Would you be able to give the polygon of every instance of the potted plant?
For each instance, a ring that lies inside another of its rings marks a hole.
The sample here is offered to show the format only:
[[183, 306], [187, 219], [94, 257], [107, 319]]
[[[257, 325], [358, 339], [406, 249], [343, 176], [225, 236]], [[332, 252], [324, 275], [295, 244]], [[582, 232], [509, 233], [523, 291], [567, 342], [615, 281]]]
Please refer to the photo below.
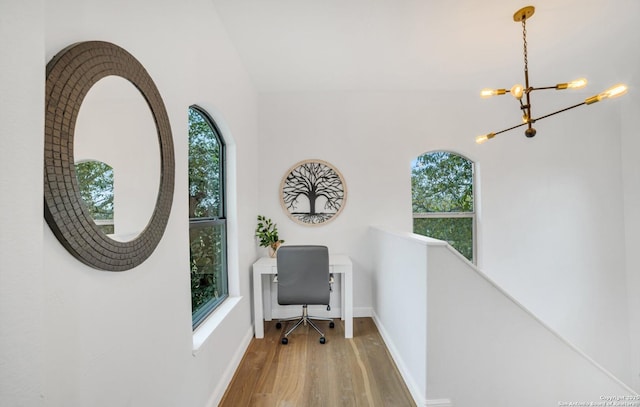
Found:
[[284, 241], [279, 238], [277, 226], [271, 219], [261, 215], [257, 215], [258, 222], [255, 233], [261, 247], [265, 247], [269, 248], [269, 254], [271, 257], [275, 257], [278, 248]]

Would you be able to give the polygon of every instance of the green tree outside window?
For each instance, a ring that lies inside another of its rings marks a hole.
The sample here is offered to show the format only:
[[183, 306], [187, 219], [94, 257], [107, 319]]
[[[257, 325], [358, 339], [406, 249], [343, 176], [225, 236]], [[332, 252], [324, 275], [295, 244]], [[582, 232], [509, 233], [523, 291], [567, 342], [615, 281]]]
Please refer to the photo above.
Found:
[[412, 163], [412, 191], [413, 229], [415, 233], [446, 241], [470, 261], [474, 261], [474, 231], [475, 223], [473, 162], [459, 155], [450, 152], [436, 151], [419, 156]]
[[228, 296], [227, 269], [226, 222], [224, 200], [224, 143], [215, 124], [205, 111], [196, 106], [191, 106], [188, 111], [189, 125], [189, 204], [190, 266], [192, 317], [192, 322], [194, 329]]

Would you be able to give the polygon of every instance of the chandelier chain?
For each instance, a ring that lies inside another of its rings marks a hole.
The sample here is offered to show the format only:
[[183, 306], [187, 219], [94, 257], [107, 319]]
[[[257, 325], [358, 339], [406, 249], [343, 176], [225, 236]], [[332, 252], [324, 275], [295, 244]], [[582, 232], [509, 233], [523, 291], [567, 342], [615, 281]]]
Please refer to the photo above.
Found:
[[523, 18], [522, 21], [523, 42], [523, 46], [524, 64], [524, 70], [528, 72], [528, 61], [527, 46], [527, 42], [526, 33], [527, 35], [526, 28], [526, 18]]

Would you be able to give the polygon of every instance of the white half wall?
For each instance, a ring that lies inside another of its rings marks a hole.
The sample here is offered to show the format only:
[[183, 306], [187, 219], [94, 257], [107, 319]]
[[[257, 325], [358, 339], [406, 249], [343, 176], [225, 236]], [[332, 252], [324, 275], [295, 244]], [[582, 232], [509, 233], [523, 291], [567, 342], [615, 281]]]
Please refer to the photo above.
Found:
[[417, 405], [493, 406], [504, 407], [516, 405], [529, 407], [583, 405], [602, 405], [613, 400], [612, 405], [639, 406], [640, 400], [636, 393], [548, 327], [448, 245], [444, 242], [408, 233], [390, 231], [373, 227], [370, 233], [371, 250], [376, 253], [374, 262], [375, 296], [374, 314], [376, 322]]
[[[394, 234], [372, 227], [369, 232], [369, 239], [374, 257], [373, 277], [374, 281], [374, 320], [390, 351], [416, 404], [420, 406], [428, 405], [427, 370], [428, 362], [427, 315], [427, 273], [428, 259], [426, 238], [415, 238], [410, 234]], [[437, 240], [434, 244], [445, 244]]]
[[525, 407], [585, 405], [603, 405], [605, 401], [624, 406], [640, 406], [640, 396], [551, 330], [481, 274], [448, 246], [429, 244], [428, 249], [427, 310], [427, 393], [430, 399], [450, 398], [455, 406], [485, 406], [506, 407], [516, 405]]

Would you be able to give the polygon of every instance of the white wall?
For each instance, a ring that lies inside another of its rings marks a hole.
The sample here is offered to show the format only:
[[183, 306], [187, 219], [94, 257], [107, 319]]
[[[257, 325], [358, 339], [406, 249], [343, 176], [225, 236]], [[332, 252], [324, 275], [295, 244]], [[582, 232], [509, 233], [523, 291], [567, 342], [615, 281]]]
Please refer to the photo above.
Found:
[[640, 347], [636, 344], [640, 344], [640, 289], [640, 262], [636, 254], [640, 243], [640, 213], [637, 208], [640, 201], [640, 160], [638, 160], [638, 152], [640, 152], [640, 140], [636, 123], [637, 114], [640, 109], [640, 94], [634, 93], [624, 102], [622, 113], [623, 120], [622, 133], [622, 161], [624, 189], [624, 203], [626, 252], [627, 290], [629, 298], [630, 328], [630, 341], [633, 345], [631, 354], [633, 385], [635, 389], [640, 389]]
[[[354, 307], [365, 307], [372, 303], [371, 257], [363, 238], [367, 225], [373, 224], [407, 231], [411, 230], [410, 161], [419, 154], [436, 149], [453, 150], [475, 160], [479, 167], [481, 268], [551, 326], [624, 380], [630, 382], [628, 319], [624, 262], [623, 193], [620, 153], [620, 99], [577, 109], [537, 123], [538, 136], [527, 140], [520, 130], [501, 135], [489, 143], [479, 146], [473, 141], [476, 135], [518, 124], [519, 110], [515, 101], [505, 99], [481, 100], [474, 91], [449, 93], [335, 92], [260, 93], [259, 105], [260, 139], [260, 210], [278, 222], [282, 237], [289, 242], [320, 242], [329, 244], [333, 251], [349, 253], [354, 261]], [[335, 165], [345, 177], [349, 195], [343, 213], [326, 227], [306, 228], [289, 221], [279, 205], [278, 188], [281, 177], [293, 163], [308, 158], [324, 159]], [[564, 95], [564, 99], [553, 93], [537, 100], [543, 113], [585, 98], [590, 94]]]
[[626, 292], [623, 197], [622, 183], [619, 104], [613, 103], [590, 106], [537, 126], [540, 134], [531, 148], [519, 147], [510, 140], [499, 140], [501, 144], [487, 145], [489, 156], [482, 160], [483, 227], [482, 238], [485, 262], [482, 268], [508, 291], [556, 330], [585, 350], [626, 382], [630, 382], [628, 320]]
[[[222, 394], [252, 334], [249, 271], [256, 254], [253, 230], [257, 204], [257, 103], [254, 89], [211, 4], [208, 0], [77, 1], [65, 0], [53, 2], [3, 2], [0, 18], [2, 30], [1, 91], [1, 195], [0, 199], [2, 256], [1, 334], [0, 405], [102, 406], [194, 406], [215, 405]], [[175, 198], [166, 231], [155, 252], [140, 267], [121, 273], [103, 272], [84, 266], [65, 251], [43, 220], [42, 198], [44, 73], [46, 62], [67, 45], [84, 40], [103, 40], [115, 43], [133, 54], [146, 68], [163, 97], [172, 127], [176, 159]], [[187, 174], [187, 109], [196, 102], [216, 118], [229, 148], [229, 246], [230, 292], [240, 300], [219, 323], [218, 328], [194, 351], [191, 317], [189, 277]]]
[[44, 16], [42, 0], [27, 0], [23, 2], [0, 2], [0, 104], [0, 335], [0, 406], [43, 406], [43, 354], [43, 290], [44, 273], [42, 263], [43, 176], [44, 80]]

